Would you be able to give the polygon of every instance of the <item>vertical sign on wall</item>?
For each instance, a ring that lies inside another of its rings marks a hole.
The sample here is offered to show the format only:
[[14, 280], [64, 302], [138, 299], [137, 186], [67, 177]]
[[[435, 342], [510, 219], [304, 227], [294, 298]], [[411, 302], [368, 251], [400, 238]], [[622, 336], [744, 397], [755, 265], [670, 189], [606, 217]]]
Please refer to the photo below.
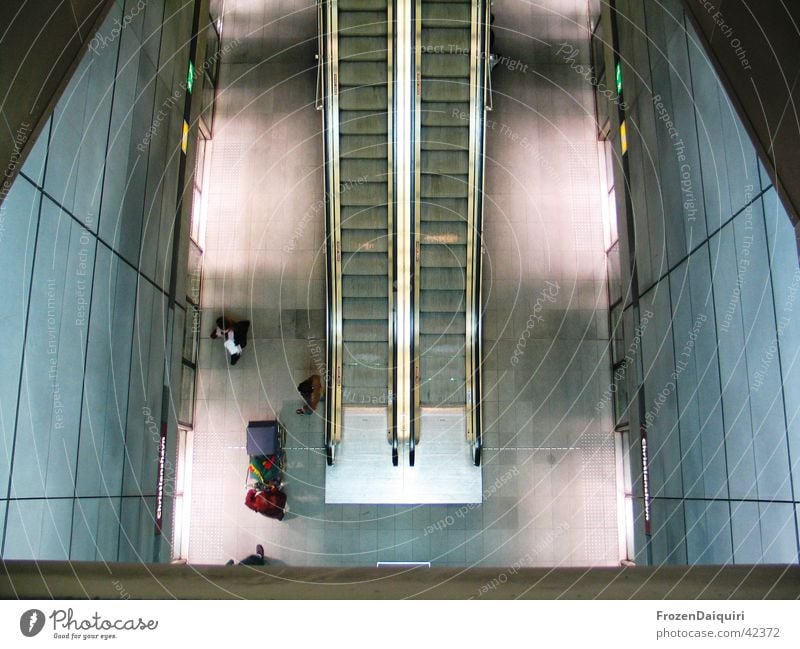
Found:
[[651, 511], [649, 479], [649, 470], [648, 453], [646, 425], [640, 425], [640, 436], [641, 450], [642, 472], [644, 521], [645, 534], [649, 536], [651, 533]]
[[164, 481], [166, 457], [167, 435], [167, 426], [166, 422], [162, 422], [160, 433], [158, 464], [158, 477], [156, 495], [155, 518], [156, 530], [156, 534], [160, 535], [162, 531], [163, 519]]

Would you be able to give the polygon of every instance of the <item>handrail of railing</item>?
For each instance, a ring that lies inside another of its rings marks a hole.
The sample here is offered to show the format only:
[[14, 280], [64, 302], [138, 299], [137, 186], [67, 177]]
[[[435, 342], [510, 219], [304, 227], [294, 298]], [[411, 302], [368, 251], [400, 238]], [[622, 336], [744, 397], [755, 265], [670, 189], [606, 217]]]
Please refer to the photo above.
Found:
[[317, 72], [315, 110], [323, 110], [324, 106], [323, 78], [324, 54], [324, 23], [323, 10], [324, 0], [317, 0], [318, 16], [318, 51], [316, 56], [317, 60]]
[[486, 129], [485, 124], [485, 112], [492, 109], [490, 46], [491, 14], [491, 2], [484, 0], [484, 23], [482, 60], [484, 64], [482, 72], [484, 88], [483, 99], [483, 106], [479, 107], [477, 118], [481, 126], [476, 138], [475, 179], [473, 201], [472, 223], [476, 236], [472, 241], [471, 268], [468, 275], [472, 277], [472, 286], [468, 288], [472, 293], [472, 297], [469, 301], [471, 312], [467, 315], [471, 323], [472, 343], [469, 347], [471, 356], [471, 376], [469, 377], [471, 394], [470, 410], [468, 415], [474, 465], [479, 466], [481, 462], [482, 438], [482, 424], [481, 409], [482, 387], [481, 369], [482, 355], [482, 256], [483, 246], [482, 237], [483, 195], [485, 180], [485, 168], [484, 161]]
[[485, 1], [484, 30], [484, 107], [486, 111], [493, 111], [493, 105], [491, 71], [491, 28], [491, 2]]

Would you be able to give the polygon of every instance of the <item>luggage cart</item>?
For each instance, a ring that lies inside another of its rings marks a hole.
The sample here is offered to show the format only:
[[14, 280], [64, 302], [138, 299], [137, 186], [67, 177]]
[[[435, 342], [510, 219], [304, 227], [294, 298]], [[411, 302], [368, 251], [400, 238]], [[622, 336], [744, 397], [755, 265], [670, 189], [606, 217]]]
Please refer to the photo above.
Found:
[[247, 427], [247, 441], [246, 448], [249, 458], [249, 462], [246, 481], [246, 494], [245, 503], [248, 508], [267, 517], [282, 520], [286, 509], [286, 494], [282, 491], [283, 483], [283, 471], [285, 466], [286, 456], [284, 448], [286, 440], [286, 430], [278, 420], [250, 421]]

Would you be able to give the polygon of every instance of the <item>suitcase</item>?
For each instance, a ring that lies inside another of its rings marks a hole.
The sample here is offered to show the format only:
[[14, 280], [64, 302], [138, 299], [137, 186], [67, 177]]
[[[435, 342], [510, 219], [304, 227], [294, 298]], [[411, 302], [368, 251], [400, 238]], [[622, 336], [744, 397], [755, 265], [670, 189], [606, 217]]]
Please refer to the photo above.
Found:
[[249, 456], [270, 456], [278, 454], [281, 444], [280, 427], [277, 420], [269, 420], [267, 421], [252, 421], [248, 423], [247, 430], [247, 440], [246, 449]]

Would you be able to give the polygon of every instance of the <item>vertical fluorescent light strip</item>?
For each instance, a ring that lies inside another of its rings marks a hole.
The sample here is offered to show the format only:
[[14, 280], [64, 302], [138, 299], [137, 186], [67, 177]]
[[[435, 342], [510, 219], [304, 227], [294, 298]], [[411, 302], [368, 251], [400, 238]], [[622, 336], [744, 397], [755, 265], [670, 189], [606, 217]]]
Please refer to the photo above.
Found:
[[397, 386], [396, 403], [398, 418], [398, 437], [401, 444], [409, 439], [411, 411], [411, 341], [413, 333], [411, 329], [411, 235], [412, 121], [412, 103], [414, 96], [412, 57], [412, 0], [397, 0], [397, 45], [395, 54], [396, 68], [395, 106], [396, 114], [396, 162], [397, 194], [395, 198], [397, 207], [397, 313]]

